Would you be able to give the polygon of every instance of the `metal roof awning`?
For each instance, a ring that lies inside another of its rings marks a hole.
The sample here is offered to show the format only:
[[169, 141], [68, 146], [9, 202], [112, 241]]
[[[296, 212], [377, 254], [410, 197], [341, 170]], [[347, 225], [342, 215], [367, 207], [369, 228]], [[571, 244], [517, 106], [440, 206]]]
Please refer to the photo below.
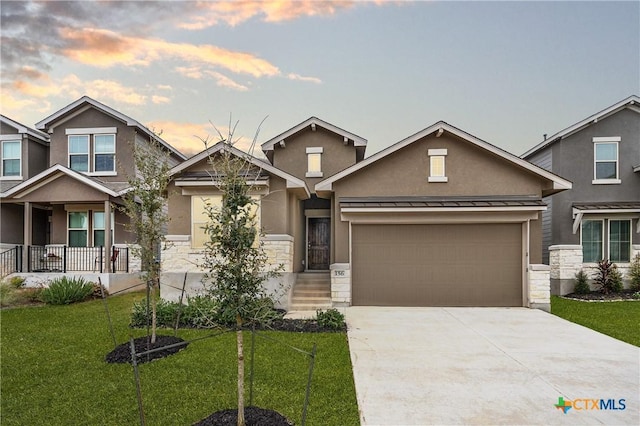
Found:
[[540, 198], [525, 197], [426, 197], [362, 197], [352, 198], [348, 197], [339, 199], [341, 212], [372, 212], [429, 211], [494, 211], [517, 210], [546, 210], [546, 205]]
[[[572, 211], [574, 220], [573, 223], [573, 233], [576, 234], [581, 224], [583, 218], [585, 214], [629, 214], [633, 215], [638, 214], [640, 218], [640, 202], [634, 201], [632, 202], [608, 202], [586, 203], [574, 203]], [[637, 226], [637, 232], [640, 232], [640, 219]]]

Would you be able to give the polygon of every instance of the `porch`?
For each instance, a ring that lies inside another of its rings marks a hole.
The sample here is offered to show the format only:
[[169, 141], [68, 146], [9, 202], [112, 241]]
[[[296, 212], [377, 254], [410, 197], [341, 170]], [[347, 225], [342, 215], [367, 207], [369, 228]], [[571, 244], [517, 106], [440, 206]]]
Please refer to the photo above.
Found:
[[42, 245], [17, 245], [11, 249], [0, 251], [0, 276], [5, 276], [13, 273], [34, 272], [52, 273], [83, 272], [102, 273], [106, 272], [117, 273], [130, 273], [130, 265], [129, 246], [114, 246], [109, 250], [102, 246], [96, 247], [73, 247], [58, 244]]

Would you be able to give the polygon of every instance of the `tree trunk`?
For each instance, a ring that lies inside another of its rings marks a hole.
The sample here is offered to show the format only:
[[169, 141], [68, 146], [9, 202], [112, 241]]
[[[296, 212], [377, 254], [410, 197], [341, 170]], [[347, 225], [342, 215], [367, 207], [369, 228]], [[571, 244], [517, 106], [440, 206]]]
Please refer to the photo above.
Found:
[[237, 341], [238, 363], [238, 407], [237, 426], [245, 426], [244, 407], [244, 361], [243, 342], [242, 321], [239, 315], [237, 317], [237, 324], [238, 328], [237, 333]]
[[156, 337], [157, 315], [157, 299], [155, 296], [155, 280], [151, 280], [151, 290], [150, 295], [151, 299], [152, 309], [151, 343], [154, 344], [156, 341]]

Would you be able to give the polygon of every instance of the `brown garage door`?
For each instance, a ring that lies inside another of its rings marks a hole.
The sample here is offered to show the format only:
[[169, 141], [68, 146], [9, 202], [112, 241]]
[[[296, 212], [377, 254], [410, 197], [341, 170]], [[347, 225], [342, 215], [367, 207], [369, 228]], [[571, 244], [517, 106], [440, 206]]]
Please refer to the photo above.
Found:
[[394, 306], [522, 306], [522, 249], [521, 224], [467, 224], [463, 225], [352, 225], [352, 254], [353, 258], [352, 297], [353, 305]]

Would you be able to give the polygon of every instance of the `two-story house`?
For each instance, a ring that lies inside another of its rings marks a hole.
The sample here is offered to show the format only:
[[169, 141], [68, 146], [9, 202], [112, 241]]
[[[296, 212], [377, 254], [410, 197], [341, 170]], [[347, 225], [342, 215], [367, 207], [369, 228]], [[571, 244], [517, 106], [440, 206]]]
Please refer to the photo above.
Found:
[[[30, 128], [7, 117], [0, 115], [0, 193], [4, 193], [41, 172], [47, 168], [49, 163], [49, 135], [34, 129]], [[0, 208], [0, 233], [1, 237], [0, 246], [1, 251], [23, 244], [23, 224], [24, 212], [22, 204], [14, 204], [4, 203], [4, 198]], [[33, 234], [35, 244], [44, 245], [48, 240], [47, 212], [40, 208], [34, 208], [31, 213], [36, 227]]]
[[[126, 253], [126, 245], [135, 240], [126, 229], [128, 218], [116, 206], [122, 203], [122, 197], [129, 189], [128, 179], [136, 173], [133, 153], [134, 145], [143, 146], [158, 136], [137, 121], [91, 98], [84, 96], [37, 123], [36, 130], [29, 130], [3, 118], [3, 148], [2, 155], [3, 173], [11, 174], [23, 170], [10, 187], [2, 187], [2, 243], [21, 244], [24, 248], [22, 270], [27, 271], [109, 271], [113, 268], [126, 268], [127, 262], [119, 253]], [[163, 147], [169, 152], [172, 166], [184, 160], [185, 156], [159, 138]], [[9, 136], [5, 137], [5, 127], [8, 134], [14, 129], [23, 135], [21, 151]]]
[[640, 97], [631, 96], [558, 132], [523, 154], [522, 158], [573, 181], [573, 189], [544, 200], [548, 207], [543, 214], [543, 262], [551, 264], [551, 281], [553, 294], [566, 294], [573, 291], [575, 273], [582, 269], [593, 271], [597, 261], [608, 259], [617, 264], [623, 273], [628, 269], [630, 261], [640, 250]]
[[221, 192], [209, 161], [224, 152], [244, 158], [252, 169], [246, 175], [258, 202], [263, 241], [272, 265], [284, 265], [284, 271], [279, 281], [288, 292], [279, 302], [292, 310], [331, 306], [362, 305], [421, 306], [525, 306], [549, 309], [549, 267], [542, 264], [542, 214], [547, 207], [541, 199], [570, 188], [571, 182], [441, 121], [365, 159], [366, 139], [314, 116], [261, 144], [267, 162], [220, 143], [174, 167], [169, 203], [169, 245], [163, 253], [163, 298], [177, 298], [184, 281], [191, 289], [200, 287], [205, 215], [203, 205], [221, 203]]

